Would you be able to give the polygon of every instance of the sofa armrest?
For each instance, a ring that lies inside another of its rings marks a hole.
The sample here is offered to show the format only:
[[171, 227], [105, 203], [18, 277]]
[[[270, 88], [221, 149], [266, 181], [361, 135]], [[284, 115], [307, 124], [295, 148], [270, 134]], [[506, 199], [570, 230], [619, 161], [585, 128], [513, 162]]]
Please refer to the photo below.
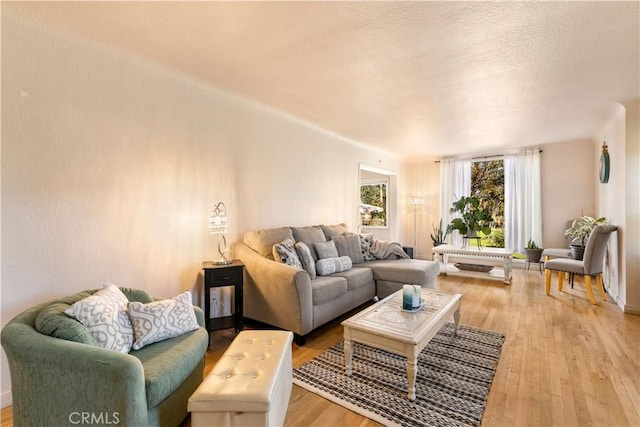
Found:
[[[99, 423], [127, 426], [147, 425], [147, 409], [143, 366], [138, 359], [130, 355], [48, 336], [37, 332], [31, 325], [14, 320], [3, 328], [1, 338], [10, 366], [13, 402], [13, 419], [15, 425], [74, 425], [82, 421], [83, 412], [103, 420]], [[46, 400], [40, 397], [34, 400], [33, 396], [47, 396]]]
[[198, 306], [193, 306], [196, 317], [197, 322], [200, 327], [205, 327], [204, 313], [202, 309]]
[[305, 271], [265, 258], [242, 243], [234, 243], [233, 249], [235, 256], [241, 260], [245, 266], [244, 295], [244, 316], [256, 320], [302, 335], [306, 334], [312, 330], [313, 318], [313, 311], [311, 281], [309, 274]]

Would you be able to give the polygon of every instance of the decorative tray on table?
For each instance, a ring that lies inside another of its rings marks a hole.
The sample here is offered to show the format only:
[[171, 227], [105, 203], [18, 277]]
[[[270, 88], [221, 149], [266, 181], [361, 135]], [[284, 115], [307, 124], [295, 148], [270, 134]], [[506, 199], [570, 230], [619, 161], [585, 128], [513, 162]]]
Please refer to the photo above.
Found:
[[487, 272], [492, 271], [494, 267], [492, 266], [476, 264], [460, 263], [455, 263], [454, 266], [459, 269], [462, 270], [470, 271], [483, 272]]

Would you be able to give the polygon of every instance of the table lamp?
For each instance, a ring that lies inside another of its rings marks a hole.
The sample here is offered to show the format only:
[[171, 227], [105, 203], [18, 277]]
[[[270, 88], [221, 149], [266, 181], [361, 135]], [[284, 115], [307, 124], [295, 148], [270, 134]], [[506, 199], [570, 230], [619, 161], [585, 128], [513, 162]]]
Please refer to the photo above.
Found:
[[216, 204], [209, 217], [209, 234], [219, 234], [218, 243], [218, 251], [220, 255], [220, 259], [216, 261], [213, 261], [213, 264], [220, 265], [226, 265], [232, 262], [226, 258], [224, 253], [228, 251], [227, 246], [226, 237], [225, 235], [228, 231], [226, 207], [222, 201]]

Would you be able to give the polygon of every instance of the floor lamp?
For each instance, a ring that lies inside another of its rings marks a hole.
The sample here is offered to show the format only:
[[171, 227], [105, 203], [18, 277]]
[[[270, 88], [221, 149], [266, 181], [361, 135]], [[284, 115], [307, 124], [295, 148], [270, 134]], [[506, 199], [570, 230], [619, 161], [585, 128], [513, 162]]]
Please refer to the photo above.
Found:
[[425, 204], [425, 201], [423, 197], [410, 197], [409, 200], [409, 205], [413, 207], [414, 209], [414, 249], [417, 253], [417, 217], [418, 209]]

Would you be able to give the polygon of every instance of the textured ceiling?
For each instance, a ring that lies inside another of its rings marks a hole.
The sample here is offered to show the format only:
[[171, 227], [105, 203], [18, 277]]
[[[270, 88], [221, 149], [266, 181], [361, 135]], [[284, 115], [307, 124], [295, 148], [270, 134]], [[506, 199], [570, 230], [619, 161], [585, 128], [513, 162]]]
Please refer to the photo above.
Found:
[[186, 72], [227, 91], [241, 95], [355, 141], [396, 152], [403, 157], [438, 156], [495, 151], [588, 137], [603, 123], [612, 103], [640, 97], [640, 2], [142, 2], [10, 3], [16, 11], [54, 21], [84, 35]]

